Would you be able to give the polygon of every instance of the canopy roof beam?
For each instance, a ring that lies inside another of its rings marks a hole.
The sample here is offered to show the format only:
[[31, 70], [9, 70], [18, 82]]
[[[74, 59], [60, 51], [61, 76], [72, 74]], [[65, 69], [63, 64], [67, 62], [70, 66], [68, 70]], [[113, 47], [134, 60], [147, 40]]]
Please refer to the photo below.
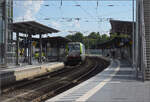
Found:
[[13, 32], [17, 32], [21, 33], [26, 34], [26, 33], [34, 35], [43, 34], [41, 35], [51, 33], [55, 33], [59, 32], [59, 31], [55, 29], [44, 25], [34, 21], [28, 21], [26, 22], [18, 22], [10, 24]]

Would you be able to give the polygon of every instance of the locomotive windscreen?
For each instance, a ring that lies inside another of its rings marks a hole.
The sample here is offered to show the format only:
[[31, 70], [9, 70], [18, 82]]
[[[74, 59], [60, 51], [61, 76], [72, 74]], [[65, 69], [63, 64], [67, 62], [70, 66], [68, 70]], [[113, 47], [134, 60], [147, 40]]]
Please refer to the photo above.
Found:
[[76, 51], [80, 51], [80, 44], [69, 44], [68, 46], [69, 52]]

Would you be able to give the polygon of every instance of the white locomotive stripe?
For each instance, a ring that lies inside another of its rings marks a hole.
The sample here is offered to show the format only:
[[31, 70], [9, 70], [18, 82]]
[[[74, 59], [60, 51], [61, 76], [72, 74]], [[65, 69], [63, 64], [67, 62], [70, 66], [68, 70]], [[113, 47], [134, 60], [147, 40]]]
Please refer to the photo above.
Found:
[[93, 95], [98, 91], [112, 79], [116, 74], [119, 70], [120, 68], [120, 63], [121, 62], [117, 61], [118, 63], [118, 67], [116, 68], [111, 76], [111, 77], [108, 78], [101, 82], [99, 83], [101, 84], [99, 84], [95, 87], [82, 96], [75, 101], [76, 102], [85, 102]]

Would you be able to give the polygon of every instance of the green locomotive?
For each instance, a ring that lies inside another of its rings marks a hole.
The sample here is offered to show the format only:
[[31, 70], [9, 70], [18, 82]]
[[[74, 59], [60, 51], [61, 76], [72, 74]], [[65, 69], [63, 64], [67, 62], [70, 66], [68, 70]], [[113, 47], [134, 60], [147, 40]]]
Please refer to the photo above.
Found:
[[69, 42], [66, 47], [66, 51], [67, 55], [65, 58], [65, 62], [64, 60], [65, 65], [74, 65], [84, 61], [85, 59], [85, 47], [82, 43], [78, 42]]

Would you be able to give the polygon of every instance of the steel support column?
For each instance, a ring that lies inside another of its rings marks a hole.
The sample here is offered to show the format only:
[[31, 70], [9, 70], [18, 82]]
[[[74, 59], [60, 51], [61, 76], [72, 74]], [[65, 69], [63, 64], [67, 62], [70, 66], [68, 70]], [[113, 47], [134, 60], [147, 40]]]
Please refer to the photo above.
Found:
[[60, 49], [59, 46], [59, 41], [57, 39], [57, 61], [59, 61], [59, 56], [60, 58], [59, 53]]
[[136, 56], [135, 51], [136, 53], [135, 46], [135, 31], [134, 18], [135, 17], [134, 14], [134, 2], [135, 4], [134, 0], [132, 0], [132, 14], [133, 12], [132, 16], [133, 20], [132, 18], [133, 22], [132, 30], [133, 28], [132, 35], [132, 59], [133, 67], [136, 69], [135, 54]]
[[19, 32], [16, 32], [16, 65], [19, 65]]
[[29, 64], [32, 65], [32, 35], [30, 33], [29, 35], [30, 47], [30, 52], [29, 50], [30, 54], [30, 60]]
[[28, 46], [28, 64], [30, 64], [30, 56], [29, 58], [30, 54], [30, 49], [29, 51], [30, 47], [30, 46], [29, 42], [30, 44], [29, 38], [30, 40], [29, 35], [28, 33], [28, 40], [27, 38]]
[[7, 65], [7, 55], [8, 41], [8, 15], [7, 11], [8, 13], [7, 2], [5, 0], [4, 4], [4, 8], [5, 16], [4, 14], [5, 18], [5, 28], [4, 41], [4, 63], [6, 67]]
[[48, 58], [48, 54], [47, 47], [48, 49], [47, 44], [46, 42], [45, 49], [45, 57], [47, 62]]
[[136, 70], [136, 79], [140, 78], [139, 77], [139, 61], [140, 56], [139, 52], [141, 51], [138, 50], [140, 45], [139, 44], [139, 30], [140, 32], [139, 28], [140, 30], [139, 25], [139, 17], [138, 16], [140, 12], [139, 11], [139, 0], [136, 0], [136, 26], [135, 24], [136, 30], [134, 30], [135, 35], [134, 36], [134, 54], [135, 58], [134, 56], [134, 62]]
[[39, 62], [42, 63], [42, 34], [38, 35], [40, 36], [40, 51]]
[[30, 34], [28, 34], [28, 62], [31, 66], [32, 64], [32, 35]]

